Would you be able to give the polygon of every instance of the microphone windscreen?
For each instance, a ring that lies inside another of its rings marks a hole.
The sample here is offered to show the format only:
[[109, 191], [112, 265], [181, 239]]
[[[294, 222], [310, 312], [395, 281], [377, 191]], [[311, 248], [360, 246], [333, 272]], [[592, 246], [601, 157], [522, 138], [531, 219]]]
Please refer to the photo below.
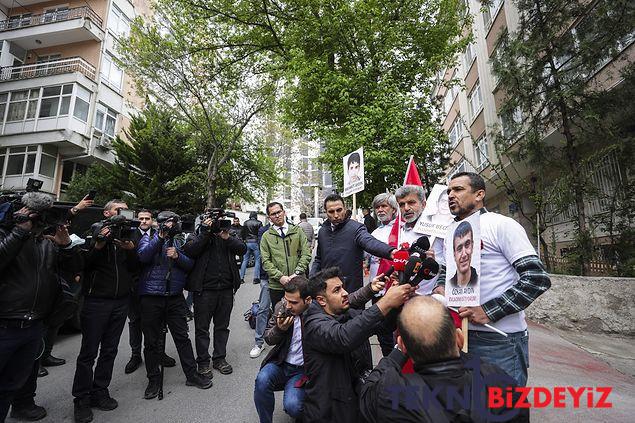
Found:
[[438, 274], [439, 270], [439, 265], [433, 258], [427, 257], [422, 260], [421, 269], [420, 267], [419, 273], [423, 279], [429, 280], [434, 278]]
[[37, 192], [29, 192], [24, 194], [21, 199], [23, 206], [33, 211], [38, 212], [51, 208], [53, 205], [53, 199], [48, 195], [43, 193]]
[[402, 271], [404, 270], [410, 256], [409, 252], [406, 250], [397, 250], [394, 255], [393, 261], [393, 265], [396, 271]]
[[418, 256], [414, 255], [407, 260], [403, 274], [403, 283], [410, 283], [410, 281], [418, 272], [421, 267], [422, 261]]
[[411, 246], [410, 251], [413, 252], [417, 252], [423, 255], [424, 255], [426, 251], [430, 249], [430, 243], [428, 237], [424, 235], [418, 238], [415, 243]]
[[123, 215], [115, 215], [111, 217], [110, 218], [110, 222], [114, 224], [123, 223], [127, 220], [125, 216]]

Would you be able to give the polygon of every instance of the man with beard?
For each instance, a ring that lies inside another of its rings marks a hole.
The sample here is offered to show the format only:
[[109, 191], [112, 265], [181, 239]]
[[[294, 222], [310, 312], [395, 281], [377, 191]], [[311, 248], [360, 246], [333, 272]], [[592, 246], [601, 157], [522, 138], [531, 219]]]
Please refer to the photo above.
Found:
[[[373, 199], [372, 206], [379, 221], [380, 226], [371, 233], [372, 236], [382, 242], [387, 243], [390, 233], [392, 229], [398, 206], [395, 196], [389, 193], [380, 193]], [[373, 280], [377, 274], [381, 257], [379, 257], [368, 254], [370, 258], [369, 275], [369, 279]]]

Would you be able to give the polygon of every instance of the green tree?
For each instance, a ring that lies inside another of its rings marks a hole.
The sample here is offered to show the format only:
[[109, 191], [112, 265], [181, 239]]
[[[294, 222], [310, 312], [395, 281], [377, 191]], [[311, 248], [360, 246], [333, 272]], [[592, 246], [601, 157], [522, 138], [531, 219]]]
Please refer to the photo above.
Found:
[[364, 145], [367, 188], [361, 201], [368, 201], [374, 193], [401, 182], [407, 158], [413, 153], [429, 167], [428, 178], [433, 179], [444, 164], [445, 142], [431, 111], [432, 77], [438, 69], [451, 63], [455, 55], [464, 45], [463, 30], [469, 22], [461, 0], [419, 0], [407, 2], [373, 0], [324, 2], [316, 0], [254, 2], [247, 0], [159, 0], [162, 5], [170, 5], [182, 27], [198, 28], [200, 35], [190, 48], [196, 51], [206, 51], [222, 59], [218, 65], [223, 69], [233, 69], [246, 63], [279, 82], [278, 98], [288, 124], [312, 137], [324, 140], [325, 150], [322, 160], [329, 165], [337, 183], [342, 181], [342, 156]]
[[[599, 189], [593, 181], [589, 166], [612, 151], [624, 149], [623, 127], [607, 126], [608, 121], [617, 124], [616, 119], [602, 120], [608, 116], [600, 99], [607, 95], [611, 78], [617, 78], [627, 56], [620, 53], [633, 41], [633, 24], [635, 17], [633, 2], [626, 0], [569, 1], [563, 0], [514, 0], [519, 14], [519, 28], [513, 33], [504, 32], [500, 38], [492, 61], [504, 98], [500, 113], [504, 119], [503, 129], [497, 136], [496, 145], [499, 156], [498, 165], [494, 166], [512, 200], [530, 192], [540, 223], [538, 231], [541, 235], [550, 224], [550, 216], [572, 212], [575, 229], [574, 253], [578, 272], [587, 274], [589, 261], [592, 257], [594, 222], [584, 205], [599, 195]], [[541, 244], [546, 252], [548, 242], [541, 236]], [[604, 66], [609, 60], [614, 62], [610, 69]]]
[[96, 202], [102, 204], [112, 198], [122, 198], [135, 207], [144, 207], [156, 210], [172, 210], [181, 214], [201, 210], [205, 202], [205, 178], [200, 176], [205, 174], [205, 166], [197, 160], [196, 151], [191, 146], [189, 130], [183, 125], [178, 123], [169, 111], [148, 107], [143, 113], [132, 118], [130, 126], [126, 131], [126, 140], [117, 137], [112, 146], [116, 157], [114, 165], [93, 164], [84, 175], [74, 178], [69, 187], [68, 195], [70, 199], [76, 201], [80, 199], [91, 189], [96, 189], [98, 193]]

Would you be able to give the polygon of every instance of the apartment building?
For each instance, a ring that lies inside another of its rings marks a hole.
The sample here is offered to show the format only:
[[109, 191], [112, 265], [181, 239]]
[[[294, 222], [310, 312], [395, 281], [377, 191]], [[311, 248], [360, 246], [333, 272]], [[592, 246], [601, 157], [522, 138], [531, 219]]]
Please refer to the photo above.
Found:
[[21, 0], [0, 0], [0, 190], [23, 190], [29, 177], [43, 180], [42, 190], [62, 199], [73, 174], [83, 171], [92, 162], [113, 162], [112, 141], [129, 124], [130, 116], [142, 106], [142, 101], [135, 96], [130, 79], [116, 63], [118, 41], [129, 34], [131, 22], [137, 15], [146, 16], [150, 13], [149, 0], [57, 0], [53, 1]]
[[[451, 164], [447, 171], [447, 178], [460, 171], [474, 171], [480, 173], [487, 182], [487, 193], [486, 205], [488, 209], [515, 218], [524, 226], [537, 247], [537, 239], [533, 224], [519, 214], [519, 205], [530, 216], [535, 215], [535, 210], [528, 194], [523, 196], [521, 205], [510, 201], [508, 194], [496, 186], [500, 177], [492, 167], [492, 163], [497, 163], [492, 136], [496, 130], [507, 130], [512, 119], [519, 123], [522, 118], [518, 111], [510, 116], [501, 116], [499, 112], [504, 96], [492, 69], [491, 58], [495, 54], [499, 35], [506, 30], [512, 32], [518, 27], [519, 15], [512, 0], [495, 0], [488, 2], [477, 0], [464, 0], [473, 18], [473, 41], [458, 58], [456, 67], [444, 69], [437, 76], [437, 87], [434, 94], [442, 103], [443, 128], [452, 143]], [[555, 245], [555, 250], [550, 252], [559, 256], [563, 254], [573, 238], [572, 215], [565, 213], [555, 217], [548, 232], [542, 235]], [[592, 173], [596, 183], [602, 190], [611, 191], [616, 185], [616, 178], [624, 178], [614, 157], [607, 156], [593, 169], [587, 169]], [[607, 71], [613, 64], [609, 62], [598, 65], [598, 73], [593, 77], [609, 88], [620, 82], [610, 78]], [[517, 172], [510, 173], [516, 178], [523, 178], [527, 181], [531, 180], [532, 170], [520, 163], [513, 163]], [[587, 205], [589, 214], [602, 213], [608, 205], [599, 200]], [[629, 55], [631, 63], [635, 56], [635, 48], [632, 38], [625, 43], [622, 55]], [[545, 138], [556, 143], [560, 138], [560, 128], [554, 128]], [[457, 79], [460, 83], [448, 88], [446, 82]], [[603, 233], [595, 233], [596, 237], [602, 238]]]

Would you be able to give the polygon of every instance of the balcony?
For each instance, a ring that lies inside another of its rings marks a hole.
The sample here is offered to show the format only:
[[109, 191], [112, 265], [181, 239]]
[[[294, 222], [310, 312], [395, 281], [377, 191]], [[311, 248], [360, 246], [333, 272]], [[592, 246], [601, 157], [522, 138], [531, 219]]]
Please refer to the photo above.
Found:
[[0, 41], [7, 40], [17, 44], [24, 49], [29, 50], [90, 40], [98, 41], [103, 40], [102, 19], [89, 5], [75, 8], [53, 11], [35, 15], [15, 17], [0, 22]]
[[12, 66], [0, 68], [0, 81], [13, 81], [34, 78], [78, 72], [92, 80], [95, 81], [96, 73], [95, 67], [80, 57], [72, 57], [40, 63], [18, 66]]

